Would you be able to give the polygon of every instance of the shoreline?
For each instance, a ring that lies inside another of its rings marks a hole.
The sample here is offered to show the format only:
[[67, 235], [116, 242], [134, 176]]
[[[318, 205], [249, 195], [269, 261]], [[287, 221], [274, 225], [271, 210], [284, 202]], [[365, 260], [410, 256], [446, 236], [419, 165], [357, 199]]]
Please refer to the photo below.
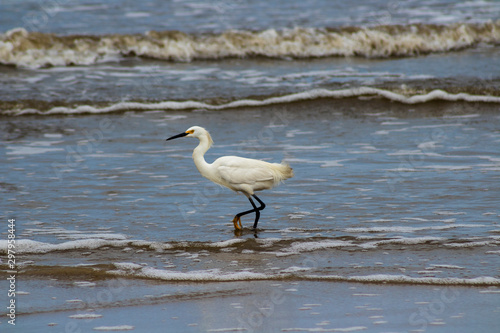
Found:
[[[100, 329], [157, 332], [164, 332], [166, 327], [184, 332], [278, 331], [299, 332], [315, 332], [319, 327], [327, 331], [359, 331], [370, 332], [383, 330], [419, 332], [432, 331], [434, 327], [440, 327], [440, 332], [471, 332], [480, 319], [482, 332], [495, 332], [498, 326], [500, 309], [497, 302], [499, 289], [459, 287], [380, 285], [367, 285], [356, 283], [349, 283], [253, 281], [249, 282], [232, 282], [222, 286], [209, 283], [198, 296], [185, 296], [165, 302], [160, 301], [155, 304], [133, 304], [119, 307], [103, 304], [87, 304], [77, 310], [73, 310], [19, 315], [15, 329], [7, 328], [7, 332], [22, 328], [24, 333], [37, 332], [43, 327], [52, 327], [56, 332], [62, 328], [80, 329], [87, 331]], [[144, 291], [143, 300], [152, 299], [148, 294], [160, 287], [154, 283], [147, 283], [142, 287], [133, 286]]]

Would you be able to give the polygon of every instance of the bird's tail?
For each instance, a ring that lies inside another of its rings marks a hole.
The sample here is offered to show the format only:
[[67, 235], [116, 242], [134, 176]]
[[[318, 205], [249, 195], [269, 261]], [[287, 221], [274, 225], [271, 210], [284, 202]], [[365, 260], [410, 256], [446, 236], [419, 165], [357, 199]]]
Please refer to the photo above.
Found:
[[293, 177], [295, 175], [294, 174], [293, 170], [287, 162], [283, 161], [279, 164], [276, 163], [278, 173], [276, 179], [277, 183], [283, 182], [285, 180]]

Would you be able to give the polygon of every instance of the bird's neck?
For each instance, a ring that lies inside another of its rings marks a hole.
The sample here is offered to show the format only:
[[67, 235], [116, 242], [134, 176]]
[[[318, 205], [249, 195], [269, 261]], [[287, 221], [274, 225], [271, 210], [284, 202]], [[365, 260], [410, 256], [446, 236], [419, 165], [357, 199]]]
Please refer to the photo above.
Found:
[[198, 170], [202, 175], [206, 177], [206, 175], [209, 169], [210, 164], [205, 161], [204, 156], [205, 152], [210, 148], [211, 144], [208, 139], [204, 137], [200, 137], [200, 142], [198, 146], [194, 149], [193, 154], [192, 156], [195, 164]]

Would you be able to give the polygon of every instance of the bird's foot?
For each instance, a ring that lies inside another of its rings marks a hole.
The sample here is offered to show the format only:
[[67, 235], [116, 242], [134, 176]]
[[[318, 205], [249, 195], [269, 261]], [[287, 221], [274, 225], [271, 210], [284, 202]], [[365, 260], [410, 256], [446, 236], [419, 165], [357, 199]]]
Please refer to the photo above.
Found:
[[234, 226], [236, 230], [242, 230], [242, 226], [240, 217], [236, 216], [235, 216], [232, 222], [233, 222]]

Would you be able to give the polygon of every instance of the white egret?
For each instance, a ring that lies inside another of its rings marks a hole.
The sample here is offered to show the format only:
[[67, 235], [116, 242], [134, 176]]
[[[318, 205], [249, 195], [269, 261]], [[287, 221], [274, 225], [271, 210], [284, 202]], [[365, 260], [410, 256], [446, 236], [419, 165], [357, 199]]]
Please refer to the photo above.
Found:
[[[269, 163], [264, 161], [234, 156], [224, 156], [217, 159], [212, 164], [205, 162], [204, 155], [213, 143], [213, 141], [208, 131], [201, 127], [197, 126], [192, 126], [184, 132], [166, 139], [168, 141], [176, 138], [185, 137], [191, 137], [198, 138], [200, 142], [193, 152], [193, 159], [196, 166], [201, 175], [217, 184], [224, 186], [234, 191], [243, 193], [248, 199], [252, 205], [253, 209], [236, 214], [233, 220], [234, 227], [238, 230], [242, 230], [241, 220], [241, 216], [255, 212], [255, 219], [253, 227], [256, 230], [260, 215], [260, 211], [265, 208], [265, 204], [253, 192], [271, 188], [283, 181], [294, 176], [293, 169], [286, 163]], [[261, 207], [257, 207], [252, 199], [253, 196], [259, 203]]]

